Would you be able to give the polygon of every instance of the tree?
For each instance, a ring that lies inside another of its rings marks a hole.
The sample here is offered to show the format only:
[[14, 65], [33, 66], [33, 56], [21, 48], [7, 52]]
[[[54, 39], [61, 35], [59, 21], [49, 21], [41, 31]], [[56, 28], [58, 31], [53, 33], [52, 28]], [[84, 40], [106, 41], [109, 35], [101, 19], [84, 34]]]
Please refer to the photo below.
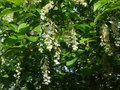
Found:
[[120, 55], [119, 51], [120, 47], [119, 31], [117, 23], [119, 22], [119, 7], [120, 1], [118, 0], [56, 0], [0, 0], [0, 36], [0, 65], [0, 88], [4, 90], [12, 89], [13, 90], [57, 90], [55, 89], [61, 90], [65, 89], [66, 90], [80, 90], [92, 90], [96, 89], [101, 90], [108, 90], [110, 89], [119, 90], [120, 86]]

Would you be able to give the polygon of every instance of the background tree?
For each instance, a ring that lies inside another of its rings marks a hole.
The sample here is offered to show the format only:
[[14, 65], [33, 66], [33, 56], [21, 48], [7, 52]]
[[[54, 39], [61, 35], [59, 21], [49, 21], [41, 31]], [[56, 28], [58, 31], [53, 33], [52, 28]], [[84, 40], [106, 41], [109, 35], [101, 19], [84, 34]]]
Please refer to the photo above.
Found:
[[57, 90], [55, 89], [61, 90], [65, 89], [66, 90], [102, 90], [119, 90], [120, 86], [120, 55], [119, 50], [120, 48], [119, 27], [118, 23], [120, 18], [119, 15], [119, 7], [120, 1], [118, 0], [56, 0], [0, 0], [0, 52], [0, 87], [2, 90], [6, 90], [10, 89], [15, 90]]

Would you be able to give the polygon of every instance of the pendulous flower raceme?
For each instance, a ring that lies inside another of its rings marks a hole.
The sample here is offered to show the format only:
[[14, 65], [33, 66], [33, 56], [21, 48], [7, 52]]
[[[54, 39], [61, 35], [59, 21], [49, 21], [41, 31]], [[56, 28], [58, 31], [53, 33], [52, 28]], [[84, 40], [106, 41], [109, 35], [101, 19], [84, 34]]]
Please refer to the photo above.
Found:
[[108, 27], [105, 23], [102, 27], [103, 30], [102, 33], [101, 37], [100, 35], [101, 41], [100, 45], [104, 47], [105, 52], [110, 56], [113, 55], [112, 48], [110, 44], [109, 33]]
[[54, 63], [56, 64], [60, 64], [59, 61], [60, 57], [60, 53], [61, 51], [59, 47], [60, 47], [60, 43], [57, 36], [59, 36], [57, 34], [58, 32], [56, 28], [58, 27], [51, 21], [49, 22], [48, 22], [43, 26], [43, 30], [47, 30], [43, 32], [45, 33], [43, 33], [44, 35], [45, 40], [44, 38], [44, 44], [46, 45], [46, 49], [48, 49], [51, 53], [52, 48], [53, 49], [55, 50], [55, 54], [53, 60], [54, 58]]
[[15, 71], [16, 71], [17, 74], [13, 76], [17, 77], [16, 78], [16, 83], [19, 84], [19, 81], [22, 68], [20, 67], [20, 63], [18, 63]]
[[57, 40], [56, 35], [57, 31], [55, 27], [57, 26], [51, 21], [49, 22], [48, 22], [44, 25], [43, 26], [43, 30], [45, 30], [43, 34], [44, 36], [44, 44], [46, 45], [46, 49], [49, 49], [47, 50], [51, 51], [54, 45], [56, 38]]
[[72, 29], [71, 32], [72, 38], [72, 42], [71, 40], [73, 50], [77, 50], [78, 48], [77, 44], [78, 45], [76, 34], [76, 33], [74, 29]]
[[59, 59], [60, 61], [60, 57], [61, 51], [59, 47], [56, 49], [56, 50], [55, 54], [53, 58], [55, 65], [56, 65], [60, 64]]
[[44, 63], [41, 68], [43, 76], [43, 84], [47, 85], [52, 81], [50, 80], [51, 78], [49, 75], [50, 71], [49, 70], [49, 63], [48, 58], [49, 57], [45, 56], [44, 61]]
[[72, 49], [75, 50], [79, 49], [78, 48], [78, 44], [77, 40], [78, 40], [76, 36], [77, 35], [74, 28], [73, 27], [71, 31], [67, 31], [68, 34], [65, 35], [65, 39], [64, 39], [66, 43], [68, 46], [68, 47], [72, 45]]
[[39, 42], [40, 43], [37, 43], [38, 48], [39, 46], [38, 51], [41, 53], [43, 53], [43, 43]]
[[114, 45], [115, 43], [115, 46], [119, 47], [120, 45], [120, 37], [116, 37], [115, 40]]
[[47, 14], [51, 8], [52, 9], [54, 6], [54, 2], [52, 1], [51, 0], [48, 4], [43, 7], [41, 13], [40, 12], [41, 17], [40, 17], [43, 21], [46, 17], [45, 14]]

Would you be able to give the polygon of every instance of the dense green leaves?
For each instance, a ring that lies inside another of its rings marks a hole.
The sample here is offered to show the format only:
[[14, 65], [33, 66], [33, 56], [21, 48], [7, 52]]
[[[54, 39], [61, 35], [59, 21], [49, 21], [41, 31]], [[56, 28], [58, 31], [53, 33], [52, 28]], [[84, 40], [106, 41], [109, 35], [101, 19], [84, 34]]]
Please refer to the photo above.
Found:
[[1, 17], [12, 13], [17, 12], [22, 10], [22, 8], [18, 7], [15, 7], [11, 8], [7, 8], [1, 11], [0, 16]]
[[26, 13], [17, 18], [18, 23], [20, 21], [22, 21], [30, 17], [34, 16], [34, 14], [32, 13]]
[[110, 1], [112, 0], [99, 0], [98, 2], [94, 4], [94, 11], [98, 10], [108, 3], [112, 2]]
[[8, 46], [9, 45], [16, 44], [14, 43], [18, 42], [18, 40], [16, 36], [11, 36], [7, 38], [6, 37], [5, 42]]
[[[120, 1], [118, 0], [64, 0], [4, 0], [0, 0], [0, 90], [96, 90], [119, 90], [120, 86], [119, 84], [120, 80], [120, 57], [119, 50], [120, 52], [119, 34], [118, 23], [120, 19], [119, 15], [120, 13], [119, 8]], [[12, 14], [12, 17], [9, 15]]]
[[14, 30], [12, 31], [18, 32], [18, 26], [14, 24], [8, 24], [9, 30]]
[[18, 26], [18, 31], [20, 34], [24, 34], [28, 32], [28, 29], [27, 29], [29, 26], [29, 24], [23, 23]]
[[17, 5], [20, 5], [24, 3], [26, 1], [24, 0], [6, 0], [9, 2], [13, 3]]

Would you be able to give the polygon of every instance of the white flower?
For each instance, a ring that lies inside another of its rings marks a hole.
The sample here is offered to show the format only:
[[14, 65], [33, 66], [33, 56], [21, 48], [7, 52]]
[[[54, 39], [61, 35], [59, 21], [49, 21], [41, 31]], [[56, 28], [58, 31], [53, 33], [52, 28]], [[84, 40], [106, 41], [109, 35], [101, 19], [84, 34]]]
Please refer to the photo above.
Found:
[[15, 74], [12, 76], [17, 77], [17, 75]]
[[81, 4], [86, 7], [87, 5], [88, 4], [84, 2], [84, 3]]
[[21, 76], [17, 76], [18, 80], [20, 77]]
[[43, 48], [39, 48], [38, 51], [41, 51], [39, 52], [43, 53]]
[[41, 18], [43, 21], [46, 17], [45, 14], [49, 12], [49, 10], [53, 8], [53, 3], [55, 2], [51, 1], [49, 2], [51, 3], [49, 3], [43, 7], [42, 11], [41, 12]]
[[17, 72], [18, 77], [21, 73], [22, 72]]
[[43, 46], [42, 42], [41, 44], [40, 42], [40, 46]]
[[48, 80], [47, 82], [50, 83], [52, 81]]
[[5, 19], [9, 22], [13, 21], [13, 13], [6, 15]]
[[46, 19], [45, 15], [41, 15], [41, 19], [43, 20]]
[[39, 43], [36, 44], [39, 45]]
[[16, 70], [16, 72], [19, 72], [19, 70]]
[[51, 45], [47, 46], [47, 48], [50, 52], [53, 46]]
[[59, 60], [54, 60], [54, 61], [56, 65], [60, 64], [61, 63], [57, 61]]
[[20, 66], [20, 63], [16, 64], [19, 66]]
[[46, 77], [49, 75], [46, 73], [44, 73], [43, 76]]
[[73, 45], [72, 48], [73, 46], [73, 50], [77, 50], [78, 49], [77, 45]]
[[48, 82], [44, 82], [45, 85], [48, 85], [50, 83]]
[[61, 45], [59, 44], [57, 40], [56, 42], [55, 40], [54, 45], [58, 47], [59, 46]]
[[52, 78], [49, 76], [46, 78], [50, 80]]

